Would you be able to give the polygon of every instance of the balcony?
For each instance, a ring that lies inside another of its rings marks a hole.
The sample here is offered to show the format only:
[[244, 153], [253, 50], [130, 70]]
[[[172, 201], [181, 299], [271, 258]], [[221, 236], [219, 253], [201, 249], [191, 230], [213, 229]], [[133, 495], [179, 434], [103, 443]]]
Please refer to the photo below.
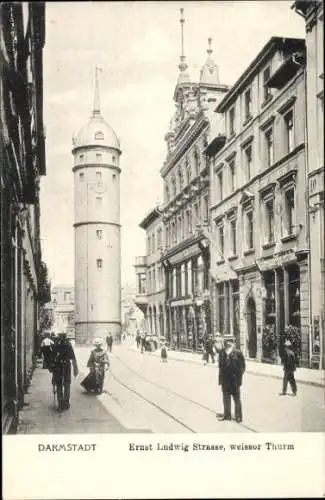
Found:
[[134, 302], [139, 309], [145, 314], [147, 309], [148, 303], [147, 293], [138, 293], [138, 291], [135, 297]]
[[142, 267], [146, 267], [147, 265], [147, 257], [145, 256], [137, 256], [136, 258], [135, 256], [135, 261], [134, 266], [135, 268]]

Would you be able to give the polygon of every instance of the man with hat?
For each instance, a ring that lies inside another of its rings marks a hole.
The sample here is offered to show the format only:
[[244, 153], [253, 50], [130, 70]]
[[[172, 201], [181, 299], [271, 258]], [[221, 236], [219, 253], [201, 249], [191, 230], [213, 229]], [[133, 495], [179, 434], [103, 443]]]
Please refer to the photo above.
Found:
[[231, 397], [233, 397], [235, 406], [235, 418], [238, 423], [242, 421], [242, 408], [240, 396], [240, 388], [242, 384], [242, 379], [245, 368], [245, 360], [241, 351], [236, 349], [235, 346], [234, 338], [230, 337], [225, 338], [224, 347], [219, 354], [219, 385], [221, 385], [223, 395], [224, 415], [218, 420], [231, 420]]
[[51, 364], [52, 370], [52, 382], [53, 386], [56, 386], [58, 402], [58, 410], [61, 411], [70, 408], [70, 400], [71, 372], [71, 361], [73, 366], [73, 371], [74, 377], [78, 377], [78, 368], [73, 348], [66, 336], [66, 332], [58, 333], [57, 339], [53, 347], [51, 356], [52, 360]]
[[297, 385], [295, 380], [294, 373], [296, 369], [296, 359], [294, 351], [292, 349], [292, 345], [290, 340], [286, 339], [284, 343], [284, 349], [282, 359], [284, 373], [283, 380], [283, 386], [281, 395], [287, 395], [287, 386], [289, 381], [291, 388], [293, 396], [296, 396], [297, 392]]

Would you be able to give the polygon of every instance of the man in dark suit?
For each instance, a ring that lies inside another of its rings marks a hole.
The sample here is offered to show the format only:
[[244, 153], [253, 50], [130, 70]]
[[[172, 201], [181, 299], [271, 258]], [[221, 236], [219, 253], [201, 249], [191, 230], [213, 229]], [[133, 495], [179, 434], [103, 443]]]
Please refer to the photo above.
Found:
[[279, 395], [286, 395], [287, 391], [288, 381], [290, 384], [293, 396], [296, 396], [297, 392], [297, 386], [295, 378], [294, 373], [296, 369], [296, 360], [294, 351], [292, 350], [292, 346], [291, 341], [287, 339], [284, 344], [284, 350], [282, 358], [283, 368], [284, 372], [282, 393]]
[[240, 396], [240, 388], [242, 384], [242, 379], [245, 368], [245, 360], [241, 351], [236, 349], [233, 337], [229, 338], [225, 341], [225, 345], [219, 354], [219, 385], [221, 385], [223, 394], [224, 416], [218, 420], [231, 420], [231, 397], [233, 397], [235, 406], [235, 418], [238, 423], [242, 421], [242, 408]]

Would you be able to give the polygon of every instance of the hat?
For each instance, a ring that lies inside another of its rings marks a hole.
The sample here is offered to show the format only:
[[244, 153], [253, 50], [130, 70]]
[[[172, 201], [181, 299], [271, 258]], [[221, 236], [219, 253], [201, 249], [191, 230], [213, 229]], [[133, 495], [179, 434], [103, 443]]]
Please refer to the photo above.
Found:
[[103, 344], [103, 340], [100, 338], [95, 338], [93, 341], [93, 345], [98, 346], [96, 345], [101, 345]]
[[292, 345], [291, 341], [288, 339], [286, 339], [284, 343], [284, 345], [289, 347], [290, 346]]
[[231, 336], [227, 336], [229, 337], [224, 337], [224, 342], [225, 346], [227, 344], [231, 344], [235, 343], [235, 338]]
[[67, 333], [65, 332], [58, 332], [57, 336], [64, 337], [62, 336], [66, 337]]

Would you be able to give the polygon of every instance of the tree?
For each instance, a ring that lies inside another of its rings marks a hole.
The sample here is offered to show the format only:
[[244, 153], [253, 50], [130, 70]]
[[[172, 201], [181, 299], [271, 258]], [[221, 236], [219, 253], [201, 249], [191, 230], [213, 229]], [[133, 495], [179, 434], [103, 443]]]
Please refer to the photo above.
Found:
[[51, 286], [48, 277], [48, 269], [46, 264], [42, 261], [40, 265], [38, 276], [38, 299], [40, 306], [42, 306], [47, 303], [51, 301]]

